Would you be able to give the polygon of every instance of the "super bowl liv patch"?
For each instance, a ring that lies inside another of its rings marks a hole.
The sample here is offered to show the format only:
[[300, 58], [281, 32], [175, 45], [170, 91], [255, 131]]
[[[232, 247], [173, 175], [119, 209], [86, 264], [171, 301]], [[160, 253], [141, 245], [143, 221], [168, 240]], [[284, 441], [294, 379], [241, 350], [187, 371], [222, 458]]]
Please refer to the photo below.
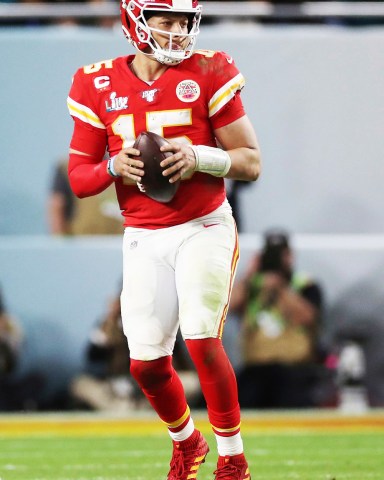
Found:
[[110, 99], [109, 101], [105, 101], [106, 111], [108, 111], [106, 112], [123, 110], [128, 108], [128, 97], [116, 97], [117, 93], [113, 91], [110, 95]]

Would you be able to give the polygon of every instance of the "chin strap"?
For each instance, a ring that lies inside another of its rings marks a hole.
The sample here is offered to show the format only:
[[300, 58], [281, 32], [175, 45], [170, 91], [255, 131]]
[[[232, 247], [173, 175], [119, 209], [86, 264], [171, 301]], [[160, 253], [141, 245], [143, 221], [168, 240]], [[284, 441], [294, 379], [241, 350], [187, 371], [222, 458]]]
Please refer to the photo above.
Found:
[[[158, 62], [164, 65], [176, 65], [180, 63], [186, 58], [185, 53], [184, 51], [180, 52], [181, 55], [182, 53], [182, 58], [172, 58], [168, 56], [164, 50], [155, 50], [152, 55]], [[177, 57], [177, 53], [176, 51], [175, 57]]]

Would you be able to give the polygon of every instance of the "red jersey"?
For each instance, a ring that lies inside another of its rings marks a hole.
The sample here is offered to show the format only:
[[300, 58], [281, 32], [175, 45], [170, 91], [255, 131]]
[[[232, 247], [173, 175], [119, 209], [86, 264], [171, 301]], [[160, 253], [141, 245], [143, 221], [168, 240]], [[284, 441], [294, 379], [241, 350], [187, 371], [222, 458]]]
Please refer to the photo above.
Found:
[[[68, 99], [69, 110], [76, 124], [88, 130], [99, 144], [102, 136], [111, 157], [121, 150], [131, 146], [141, 131], [152, 131], [168, 139], [198, 145], [217, 146], [213, 130], [231, 123], [244, 115], [244, 109], [238, 94], [244, 85], [244, 79], [231, 58], [222, 52], [204, 51], [197, 50], [189, 59], [167, 69], [162, 76], [150, 85], [136, 77], [128, 66], [133, 61], [134, 55], [104, 61], [81, 68], [76, 72]], [[163, 204], [151, 199], [141, 192], [136, 185], [122, 178], [117, 178], [115, 183], [118, 200], [125, 220], [124, 225], [154, 229], [180, 224], [207, 214], [219, 207], [225, 199], [224, 179], [196, 171], [190, 178], [184, 178], [172, 202]], [[70, 147], [88, 154], [93, 148], [87, 149], [83, 138], [76, 134], [76, 127]], [[87, 196], [93, 192], [84, 192]]]

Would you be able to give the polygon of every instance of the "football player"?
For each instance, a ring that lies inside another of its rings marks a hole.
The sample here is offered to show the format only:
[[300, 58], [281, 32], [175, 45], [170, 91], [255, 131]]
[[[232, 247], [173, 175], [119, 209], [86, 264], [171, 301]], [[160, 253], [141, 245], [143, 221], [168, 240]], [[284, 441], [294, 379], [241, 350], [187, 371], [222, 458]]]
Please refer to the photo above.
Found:
[[[256, 135], [239, 96], [245, 82], [231, 57], [221, 52], [194, 49], [202, 12], [197, 0], [122, 0], [121, 17], [124, 34], [136, 50], [136, 54], [103, 61], [86, 66], [76, 71], [68, 100], [69, 111], [74, 120], [74, 131], [70, 146], [69, 176], [73, 192], [80, 197], [96, 195], [114, 182], [124, 221], [122, 316], [131, 356], [131, 372], [160, 418], [167, 426], [174, 447], [167, 480], [194, 479], [209, 450], [207, 442], [194, 425], [181, 382], [172, 365], [172, 353], [179, 327], [196, 369], [207, 406], [208, 416], [217, 441], [218, 457], [215, 479], [249, 480], [250, 476], [240, 431], [240, 412], [235, 374], [222, 345], [222, 334], [239, 253], [236, 227], [225, 192], [224, 178], [255, 182], [260, 172], [260, 154]], [[150, 198], [138, 188], [145, 172], [139, 151], [132, 147], [141, 131], [152, 131], [166, 138], [171, 144], [161, 148], [173, 154], [161, 162], [170, 183], [182, 180], [174, 197], [169, 203], [160, 203]], [[102, 160], [107, 147], [110, 159]]]

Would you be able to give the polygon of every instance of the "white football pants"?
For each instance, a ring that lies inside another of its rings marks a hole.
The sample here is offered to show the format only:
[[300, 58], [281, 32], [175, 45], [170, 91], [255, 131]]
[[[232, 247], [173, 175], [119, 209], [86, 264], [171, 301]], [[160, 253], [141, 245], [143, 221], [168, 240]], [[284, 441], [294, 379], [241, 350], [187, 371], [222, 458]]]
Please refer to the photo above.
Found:
[[123, 244], [123, 288], [121, 296], [121, 304], [124, 332], [128, 340], [131, 357], [138, 360], [151, 360], [172, 354], [178, 326], [184, 339], [221, 338], [239, 254], [237, 232], [229, 204], [225, 202], [222, 206], [210, 214], [180, 225], [156, 230], [129, 227], [125, 229]]

